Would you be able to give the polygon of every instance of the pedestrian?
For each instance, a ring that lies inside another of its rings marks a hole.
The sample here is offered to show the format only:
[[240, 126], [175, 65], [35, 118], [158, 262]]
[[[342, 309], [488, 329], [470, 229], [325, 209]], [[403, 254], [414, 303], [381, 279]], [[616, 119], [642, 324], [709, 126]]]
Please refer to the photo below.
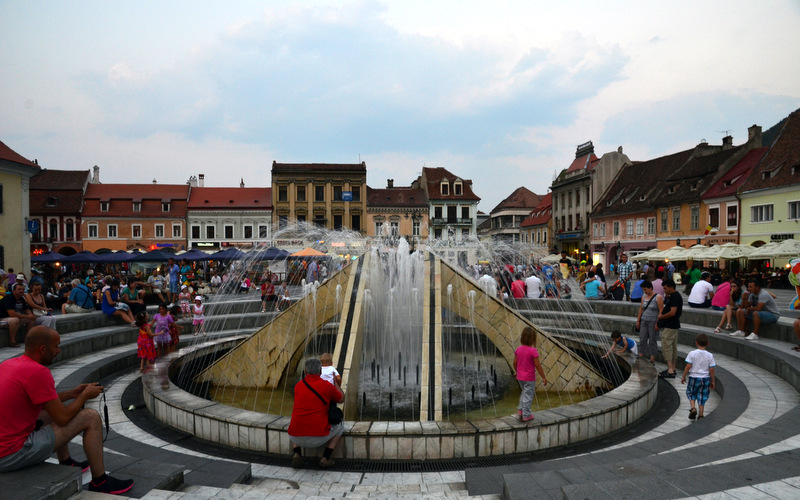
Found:
[[175, 305], [169, 309], [169, 314], [173, 321], [169, 323], [169, 330], [171, 341], [167, 349], [170, 353], [177, 349], [180, 340], [179, 337], [182, 331], [182, 327], [179, 325], [177, 323], [180, 314], [180, 310], [179, 306]]
[[140, 359], [140, 373], [143, 373], [147, 367], [154, 363], [157, 356], [156, 348], [153, 340], [154, 334], [150, 325], [148, 324], [149, 316], [146, 311], [141, 311], [136, 316], [136, 322], [139, 327], [139, 336], [137, 341], [138, 355]]
[[193, 321], [192, 319], [193, 329], [193, 335], [196, 336], [200, 333], [204, 333], [202, 334], [205, 335], [204, 326], [204, 306], [202, 302], [202, 297], [199, 295], [195, 297], [195, 301], [192, 307]]
[[704, 406], [708, 399], [711, 389], [715, 389], [715, 363], [713, 355], [707, 351], [708, 339], [706, 334], [701, 333], [696, 336], [695, 342], [696, 348], [686, 356], [686, 364], [681, 381], [684, 385], [688, 374], [689, 380], [686, 390], [686, 394], [690, 404], [689, 419], [694, 420], [704, 418]]
[[658, 350], [658, 343], [659, 333], [657, 325], [657, 317], [663, 306], [663, 298], [655, 292], [653, 285], [648, 281], [644, 281], [641, 285], [644, 294], [639, 309], [636, 326], [639, 332], [639, 357], [648, 357], [651, 363], [655, 364], [655, 356]]
[[170, 332], [170, 324], [174, 322], [173, 318], [168, 314], [166, 305], [162, 304], [158, 306], [158, 313], [154, 315], [151, 323], [151, 327], [154, 327], [155, 336], [154, 341], [157, 347], [158, 355], [163, 356], [167, 354], [170, 350], [169, 346], [172, 342], [172, 338]]
[[181, 291], [179, 295], [179, 301], [183, 319], [187, 319], [191, 313], [191, 306], [190, 302], [191, 298], [191, 294], [188, 289], [188, 285], [181, 285]]
[[531, 408], [535, 394], [535, 389], [536, 371], [541, 376], [543, 385], [547, 386], [547, 379], [539, 360], [539, 353], [536, 347], [538, 335], [536, 330], [529, 326], [524, 328], [521, 334], [520, 345], [516, 350], [514, 356], [513, 365], [521, 390], [518, 408], [518, 415], [520, 420], [524, 422], [530, 422], [534, 420]]
[[665, 291], [665, 295], [663, 307], [658, 317], [657, 327], [659, 328], [660, 332], [662, 347], [662, 354], [668, 366], [666, 370], [662, 371], [658, 376], [662, 378], [676, 378], [676, 373], [677, 347], [678, 331], [680, 327], [680, 317], [682, 313], [683, 301], [681, 294], [677, 291], [675, 282], [671, 279], [665, 279], [662, 284]]
[[620, 257], [620, 262], [618, 266], [619, 279], [624, 287], [626, 300], [630, 301], [631, 293], [631, 280], [633, 277], [634, 269], [632, 264], [628, 260], [628, 256], [623, 253]]
[[704, 270], [701, 274], [700, 279], [693, 285], [688, 298], [688, 303], [691, 308], [710, 308], [715, 294], [713, 286], [710, 282], [711, 274]]

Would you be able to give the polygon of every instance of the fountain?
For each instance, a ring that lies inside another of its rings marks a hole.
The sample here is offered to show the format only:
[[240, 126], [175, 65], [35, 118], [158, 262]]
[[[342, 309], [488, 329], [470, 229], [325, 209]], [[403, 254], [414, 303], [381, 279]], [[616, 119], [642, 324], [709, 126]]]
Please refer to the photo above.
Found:
[[[620, 429], [646, 412], [656, 397], [655, 384], [639, 384], [633, 360], [599, 368], [594, 363], [606, 340], [580, 302], [554, 299], [524, 301], [526, 308], [512, 308], [431, 250], [411, 252], [403, 239], [395, 247], [375, 246], [321, 284], [306, 284], [305, 295], [251, 335], [237, 335], [195, 343], [169, 361], [170, 378], [190, 391], [211, 386], [218, 401], [237, 401], [242, 410], [191, 394], [173, 386], [163, 391], [155, 379], [145, 378], [145, 399], [152, 413], [163, 422], [206, 439], [236, 447], [273, 453], [288, 453], [288, 399], [303, 357], [330, 351], [343, 380], [346, 435], [342, 452], [345, 457], [379, 459], [458, 458], [527, 452], [577, 442]], [[537, 423], [531, 427], [519, 422], [510, 407], [498, 404], [503, 400], [516, 402], [516, 384], [509, 368], [522, 331], [527, 325], [538, 329], [541, 361], [551, 383], [546, 390], [556, 407], [537, 412]], [[534, 316], [549, 328], [538, 328], [528, 317]]]

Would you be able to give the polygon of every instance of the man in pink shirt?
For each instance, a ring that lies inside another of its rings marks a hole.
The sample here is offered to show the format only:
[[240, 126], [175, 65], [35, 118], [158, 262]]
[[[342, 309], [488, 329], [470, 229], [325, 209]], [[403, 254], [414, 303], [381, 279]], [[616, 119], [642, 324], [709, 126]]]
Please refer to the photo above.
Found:
[[[92, 479], [89, 486], [89, 491], [117, 494], [129, 491], [133, 485], [133, 480], [120, 480], [107, 475], [104, 468], [101, 418], [96, 410], [83, 408], [86, 402], [97, 397], [104, 389], [97, 384], [82, 384], [71, 390], [57, 394], [53, 377], [48, 367], [60, 352], [60, 337], [55, 330], [42, 326], [34, 326], [25, 337], [25, 351], [22, 356], [6, 360], [0, 366], [0, 425], [0, 472], [9, 472], [42, 462], [55, 451], [60, 464], [91, 469]], [[79, 434], [83, 434], [83, 446], [88, 462], [78, 462], [70, 457], [68, 443]]]

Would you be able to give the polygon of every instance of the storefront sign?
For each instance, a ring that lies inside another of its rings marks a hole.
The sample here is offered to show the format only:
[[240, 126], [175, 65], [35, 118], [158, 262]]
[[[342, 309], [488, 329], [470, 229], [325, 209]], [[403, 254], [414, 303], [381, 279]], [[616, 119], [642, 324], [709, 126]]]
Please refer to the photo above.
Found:
[[720, 237], [706, 238], [705, 243], [707, 246], [716, 245], [727, 243], [737, 243], [737, 238], [733, 236], [727, 237]]
[[579, 239], [582, 237], [582, 233], [561, 233], [556, 235], [556, 240], [573, 239]]
[[785, 233], [783, 234], [772, 234], [770, 237], [770, 241], [776, 242], [778, 241], [782, 241], [792, 239], [794, 239], [794, 235], [791, 233]]

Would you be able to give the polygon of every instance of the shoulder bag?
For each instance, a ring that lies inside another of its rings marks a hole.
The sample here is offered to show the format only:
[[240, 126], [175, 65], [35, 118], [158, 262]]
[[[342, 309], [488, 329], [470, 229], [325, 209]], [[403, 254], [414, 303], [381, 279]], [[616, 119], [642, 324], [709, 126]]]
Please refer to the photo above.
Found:
[[328, 420], [331, 425], [337, 425], [343, 422], [343, 411], [339, 408], [335, 402], [327, 402], [318, 392], [314, 390], [308, 382], [303, 378], [303, 382], [308, 388], [311, 391], [325, 404], [329, 405], [328, 416]]

